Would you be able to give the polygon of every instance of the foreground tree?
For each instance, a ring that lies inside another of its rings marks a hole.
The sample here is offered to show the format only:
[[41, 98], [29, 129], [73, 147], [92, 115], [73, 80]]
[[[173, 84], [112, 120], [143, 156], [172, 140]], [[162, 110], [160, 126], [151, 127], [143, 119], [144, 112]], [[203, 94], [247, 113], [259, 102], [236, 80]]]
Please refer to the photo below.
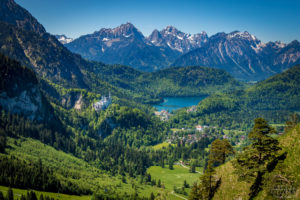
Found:
[[239, 176], [239, 180], [248, 182], [252, 184], [249, 195], [251, 200], [255, 197], [261, 189], [263, 177], [268, 168], [272, 168], [275, 163], [277, 162], [273, 162], [278, 155], [278, 151], [280, 148], [278, 145], [278, 141], [270, 136], [270, 134], [275, 133], [275, 130], [271, 127], [268, 124], [263, 118], [256, 118], [254, 126], [248, 136], [252, 143], [250, 146], [244, 149], [243, 153], [239, 154], [233, 164], [236, 170], [235, 171]]
[[215, 169], [214, 169], [211, 161], [208, 161], [208, 165], [206, 169], [204, 174], [200, 177], [200, 182], [199, 184], [195, 183], [192, 188], [192, 190], [189, 197], [189, 200], [211, 200], [213, 197], [219, 186], [221, 182], [221, 178], [217, 177], [216, 174]]
[[291, 130], [299, 123], [299, 119], [297, 114], [295, 112], [294, 114], [290, 116], [290, 120], [288, 121], [286, 121], [285, 127], [284, 132], [285, 130], [285, 133]]
[[195, 183], [192, 188], [189, 198], [189, 200], [211, 200], [213, 197], [218, 188], [221, 183], [221, 178], [216, 175], [216, 172], [214, 168], [214, 164], [217, 162], [222, 163], [224, 163], [227, 156], [231, 151], [233, 154], [233, 150], [231, 146], [227, 140], [225, 141], [219, 140], [215, 140], [212, 145], [210, 151], [209, 158], [207, 164], [207, 166], [204, 173], [200, 178], [200, 182], [199, 184]]
[[222, 140], [218, 139], [217, 139], [212, 142], [209, 158], [212, 162], [215, 165], [224, 164], [227, 157], [230, 155], [234, 154], [234, 152], [233, 148], [227, 139]]

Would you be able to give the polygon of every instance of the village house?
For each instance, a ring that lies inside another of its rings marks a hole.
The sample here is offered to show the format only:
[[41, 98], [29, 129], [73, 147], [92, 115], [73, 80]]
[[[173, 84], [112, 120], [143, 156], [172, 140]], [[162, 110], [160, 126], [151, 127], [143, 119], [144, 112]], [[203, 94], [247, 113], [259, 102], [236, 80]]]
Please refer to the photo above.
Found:
[[204, 126], [200, 125], [198, 125], [194, 128], [196, 128], [196, 131], [204, 131], [205, 128], [209, 128], [209, 126], [203, 125]]

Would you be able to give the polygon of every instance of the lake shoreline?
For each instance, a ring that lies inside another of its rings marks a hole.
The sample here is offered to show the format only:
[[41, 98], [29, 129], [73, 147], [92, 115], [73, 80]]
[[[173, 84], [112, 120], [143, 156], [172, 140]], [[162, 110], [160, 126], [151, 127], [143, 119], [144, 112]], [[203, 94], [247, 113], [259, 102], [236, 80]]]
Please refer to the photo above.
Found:
[[163, 97], [163, 102], [162, 102], [158, 104], [152, 104], [153, 108], [154, 107], [159, 111], [166, 110], [169, 112], [175, 111], [176, 110], [182, 108], [198, 105], [198, 103], [208, 97], [210, 95], [204, 95], [200, 96], [189, 96], [181, 97], [183, 96], [177, 97]]

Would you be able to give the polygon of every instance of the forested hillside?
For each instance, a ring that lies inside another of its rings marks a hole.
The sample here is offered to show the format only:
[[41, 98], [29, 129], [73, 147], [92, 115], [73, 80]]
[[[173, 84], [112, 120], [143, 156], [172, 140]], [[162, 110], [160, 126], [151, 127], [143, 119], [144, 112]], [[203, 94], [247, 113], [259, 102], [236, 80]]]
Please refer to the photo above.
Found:
[[216, 125], [223, 127], [248, 129], [251, 126], [253, 119], [262, 116], [272, 123], [277, 123], [285, 121], [290, 112], [297, 111], [300, 107], [300, 81], [300, 66], [298, 65], [280, 74], [274, 76], [264, 81], [262, 81], [244, 90], [239, 90], [231, 92], [220, 94], [211, 95], [211, 96], [200, 102], [195, 113], [187, 113], [184, 111], [179, 112], [173, 119], [175, 125], [179, 123], [182, 124], [186, 123], [189, 124], [194, 123]]
[[213, 94], [213, 93], [234, 90], [243, 87], [243, 83], [237, 81], [225, 71], [206, 67], [200, 67], [192, 66], [183, 68], [178, 67], [170, 68], [151, 73], [148, 73], [137, 71], [129, 67], [118, 65], [111, 66], [98, 64], [98, 66], [96, 65], [93, 70], [98, 77], [114, 85], [124, 89], [128, 89], [137, 93], [143, 93], [150, 97], [182, 96], [197, 96]]

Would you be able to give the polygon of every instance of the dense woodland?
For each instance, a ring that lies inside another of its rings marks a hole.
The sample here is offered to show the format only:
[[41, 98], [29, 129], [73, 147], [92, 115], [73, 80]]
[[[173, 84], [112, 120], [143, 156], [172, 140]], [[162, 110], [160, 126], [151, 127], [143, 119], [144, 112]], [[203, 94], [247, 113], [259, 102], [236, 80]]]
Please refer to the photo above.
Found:
[[204, 124], [217, 126], [230, 129], [238, 129], [250, 131], [253, 124], [253, 119], [260, 117], [267, 119], [269, 123], [281, 123], [288, 120], [288, 116], [300, 107], [299, 101], [300, 81], [300, 66], [298, 65], [288, 70], [281, 74], [272, 77], [264, 81], [258, 83], [244, 90], [240, 90], [232, 92], [212, 95], [199, 103], [196, 112], [192, 113], [188, 113], [184, 110], [178, 111], [171, 120], [172, 127], [178, 127], [191, 126], [195, 124]]

